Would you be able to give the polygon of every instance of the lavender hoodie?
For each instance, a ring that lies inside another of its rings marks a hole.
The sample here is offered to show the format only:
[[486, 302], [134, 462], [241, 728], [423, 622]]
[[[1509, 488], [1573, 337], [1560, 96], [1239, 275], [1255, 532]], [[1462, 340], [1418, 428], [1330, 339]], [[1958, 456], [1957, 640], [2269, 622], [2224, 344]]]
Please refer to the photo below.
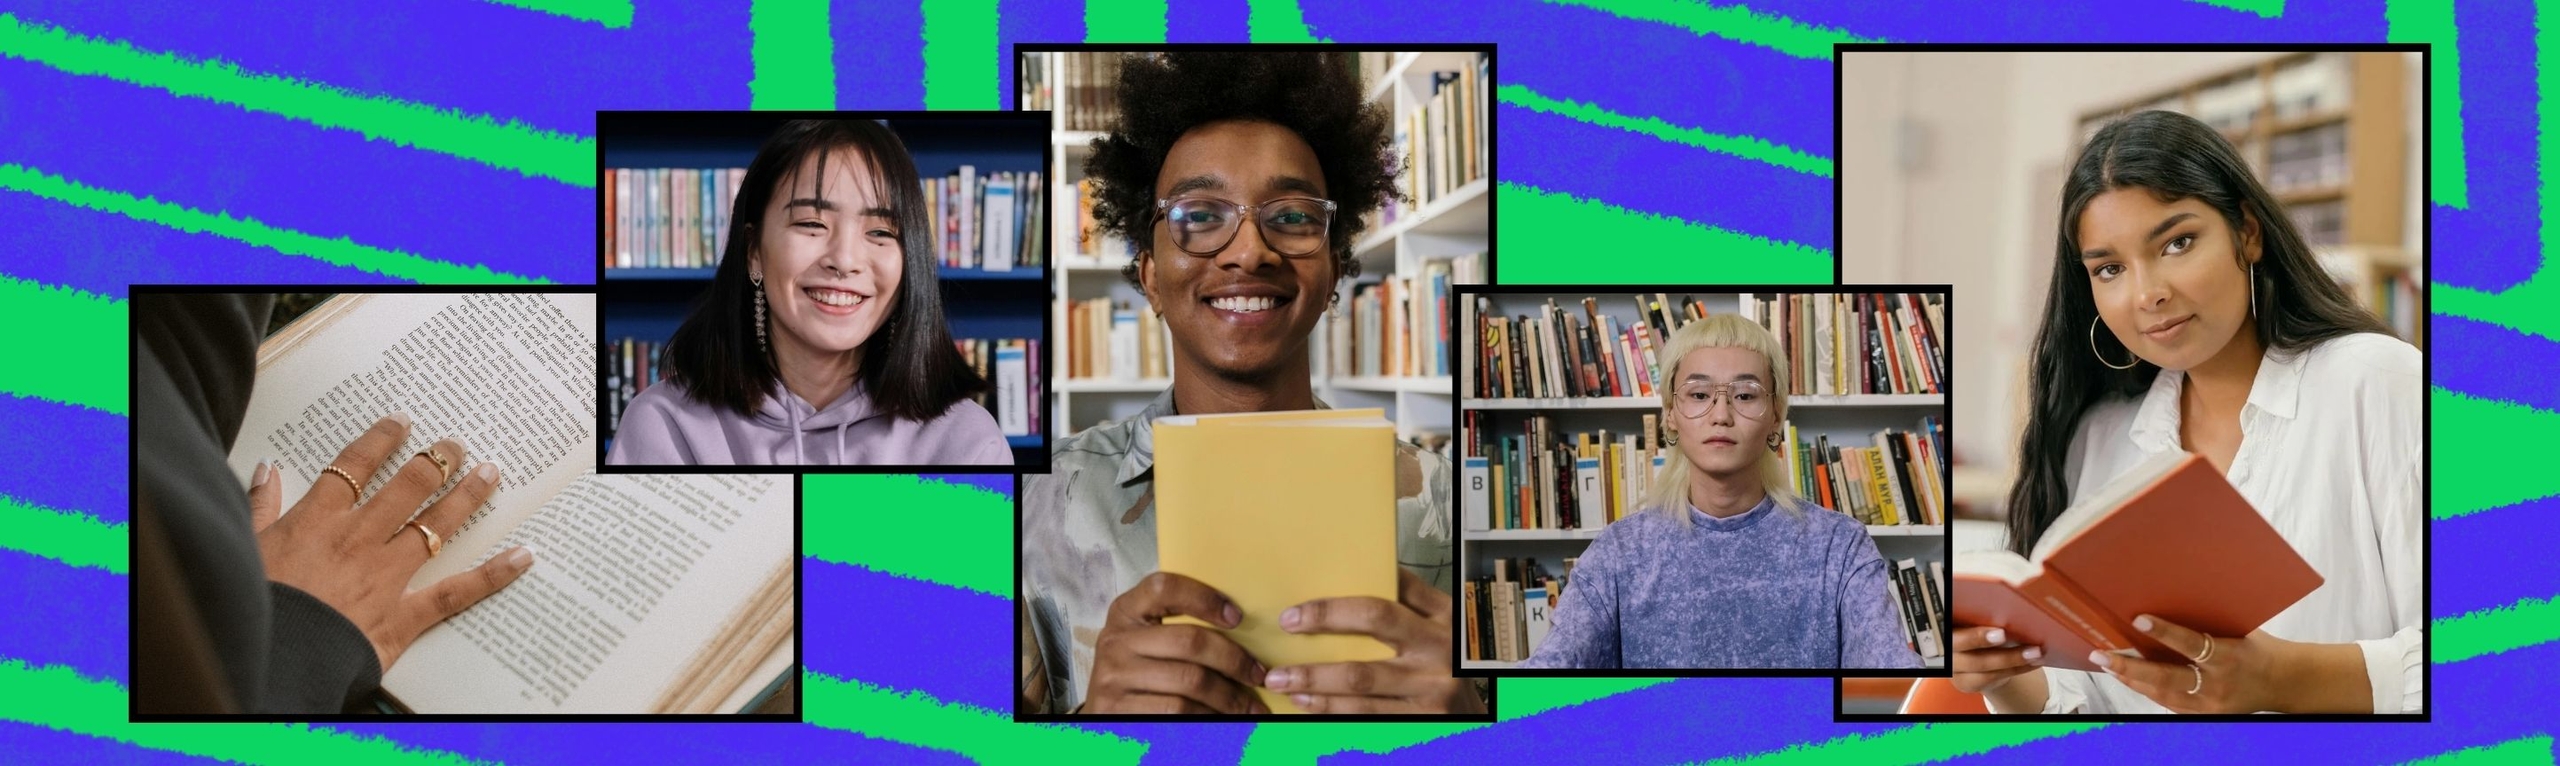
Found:
[[614, 465], [1010, 465], [1014, 458], [993, 416], [979, 404], [963, 398], [931, 421], [907, 420], [876, 411], [863, 386], [858, 383], [824, 410], [813, 410], [803, 399], [777, 386], [752, 418], [742, 418], [728, 410], [694, 400], [674, 381], [653, 385], [634, 398], [623, 413], [607, 463]]

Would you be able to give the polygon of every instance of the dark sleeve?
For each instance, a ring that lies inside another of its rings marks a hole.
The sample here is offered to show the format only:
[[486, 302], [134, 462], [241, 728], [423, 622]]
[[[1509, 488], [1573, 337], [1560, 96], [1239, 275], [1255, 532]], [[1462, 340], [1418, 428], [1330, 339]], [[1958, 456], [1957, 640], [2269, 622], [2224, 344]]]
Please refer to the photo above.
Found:
[[[135, 565], [174, 567], [176, 577], [136, 578], [173, 583], [192, 610], [138, 611], [134, 616], [138, 634], [186, 637], [208, 643], [234, 710], [259, 713], [338, 712], [345, 701], [369, 693], [377, 685], [380, 671], [370, 643], [343, 616], [304, 593], [268, 581], [249, 519], [245, 488], [226, 463], [246, 410], [254, 376], [256, 351], [271, 312], [271, 295], [175, 295], [143, 293], [130, 300], [134, 369], [134, 422], [138, 500], [149, 507], [164, 531], [168, 556], [141, 557]], [[136, 697], [167, 691], [172, 699], [200, 699], [201, 692], [136, 679]]]
[[353, 704], [380, 685], [380, 669], [374, 648], [357, 627], [327, 604], [287, 584], [268, 582], [274, 608], [272, 614], [273, 635], [262, 707], [269, 712], [334, 712]]

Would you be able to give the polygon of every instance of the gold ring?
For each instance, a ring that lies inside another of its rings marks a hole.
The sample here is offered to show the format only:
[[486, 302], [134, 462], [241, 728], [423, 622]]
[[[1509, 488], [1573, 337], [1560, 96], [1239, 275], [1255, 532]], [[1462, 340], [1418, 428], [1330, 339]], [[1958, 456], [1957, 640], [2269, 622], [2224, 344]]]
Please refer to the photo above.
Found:
[[339, 467], [332, 465], [324, 468], [324, 473], [335, 475], [343, 480], [349, 486], [353, 499], [361, 499], [361, 484], [354, 479], [351, 475]]
[[2212, 636], [2207, 635], [2207, 644], [2203, 651], [2195, 658], [2195, 662], [2200, 664], [2206, 662], [2214, 654], [2215, 648], [2215, 642]]
[[2186, 693], [2190, 695], [2194, 695], [2200, 692], [2204, 679], [2204, 675], [2199, 665], [2193, 664], [2188, 665], [2195, 676], [2195, 683]]
[[441, 481], [449, 481], [452, 469], [450, 462], [434, 451], [432, 445], [428, 448], [419, 451], [414, 455], [426, 457], [435, 463], [439, 469]]
[[407, 522], [404, 526], [417, 528], [423, 535], [428, 554], [431, 558], [439, 553], [444, 543], [438, 534], [415, 520]]

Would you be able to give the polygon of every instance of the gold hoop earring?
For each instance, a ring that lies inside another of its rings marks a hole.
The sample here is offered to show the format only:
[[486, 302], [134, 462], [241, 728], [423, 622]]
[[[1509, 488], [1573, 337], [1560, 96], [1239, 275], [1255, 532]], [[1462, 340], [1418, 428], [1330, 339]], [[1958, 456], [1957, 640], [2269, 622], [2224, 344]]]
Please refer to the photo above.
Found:
[[2105, 359], [2098, 349], [2095, 339], [2095, 332], [2099, 323], [2099, 318], [2093, 317], [2090, 333], [2090, 343], [2093, 355], [2101, 361], [2101, 363], [2113, 369], [2122, 370], [2131, 369], [2139, 364], [2138, 355], [2135, 361], [2119, 366]]

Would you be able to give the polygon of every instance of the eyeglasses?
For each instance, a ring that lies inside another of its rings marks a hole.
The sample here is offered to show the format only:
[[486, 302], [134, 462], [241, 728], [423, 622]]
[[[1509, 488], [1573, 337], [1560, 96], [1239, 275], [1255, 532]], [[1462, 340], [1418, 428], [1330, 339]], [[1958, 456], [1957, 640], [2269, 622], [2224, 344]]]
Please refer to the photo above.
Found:
[[1263, 243], [1273, 251], [1290, 258], [1309, 257], [1324, 249], [1336, 206], [1334, 201], [1310, 198], [1280, 198], [1257, 205], [1244, 205], [1205, 196], [1157, 200], [1157, 213], [1167, 222], [1176, 246], [1194, 256], [1214, 256], [1234, 239], [1244, 218], [1253, 216]]
[[1722, 386], [1703, 383], [1685, 384], [1674, 391], [1673, 400], [1677, 412], [1684, 418], [1697, 418], [1709, 412], [1717, 395], [1722, 394], [1728, 399], [1734, 411], [1743, 417], [1755, 420], [1763, 419], [1770, 414], [1770, 396], [1765, 388], [1756, 381], [1745, 380]]

